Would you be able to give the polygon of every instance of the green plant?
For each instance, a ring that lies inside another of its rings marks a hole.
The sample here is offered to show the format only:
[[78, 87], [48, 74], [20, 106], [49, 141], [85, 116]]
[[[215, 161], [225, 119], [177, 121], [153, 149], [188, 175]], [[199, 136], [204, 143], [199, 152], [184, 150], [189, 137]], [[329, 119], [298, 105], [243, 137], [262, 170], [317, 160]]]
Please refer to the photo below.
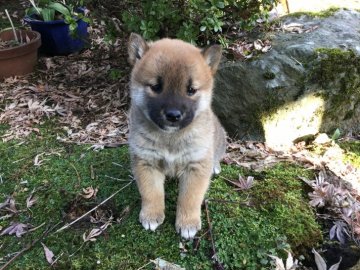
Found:
[[72, 35], [76, 33], [77, 25], [77, 20], [81, 19], [88, 23], [91, 21], [81, 12], [77, 12], [74, 5], [70, 3], [66, 4], [65, 0], [61, 2], [45, 0], [39, 0], [36, 4], [34, 0], [29, 0], [32, 6], [26, 10], [26, 15], [30, 16], [43, 21], [64, 20], [69, 26], [70, 32]]
[[178, 1], [168, 1], [164, 0], [156, 1], [143, 0], [141, 1], [128, 1], [128, 10], [122, 13], [122, 19], [129, 31], [139, 32], [147, 39], [166, 36], [175, 37], [185, 40], [192, 43], [196, 43], [203, 45], [216, 41], [226, 46], [228, 42], [223, 34], [229, 29], [234, 26], [246, 30], [253, 28], [256, 24], [257, 20], [262, 17], [267, 17], [267, 12], [273, 7], [277, 0], [214, 0], [204, 1], [200, 0]]

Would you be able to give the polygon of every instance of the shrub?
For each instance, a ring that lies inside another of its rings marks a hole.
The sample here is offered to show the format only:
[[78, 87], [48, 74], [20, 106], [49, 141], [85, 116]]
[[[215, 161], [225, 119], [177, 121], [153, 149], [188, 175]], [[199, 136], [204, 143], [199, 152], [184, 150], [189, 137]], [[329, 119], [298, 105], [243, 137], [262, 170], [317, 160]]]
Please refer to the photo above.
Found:
[[122, 13], [122, 19], [129, 31], [141, 33], [147, 39], [152, 39], [166, 36], [179, 38], [195, 44], [204, 45], [216, 41], [225, 45], [226, 40], [223, 34], [233, 26], [246, 30], [253, 28], [259, 18], [264, 17], [266, 18], [268, 13], [277, 1], [277, 0], [188, 0], [169, 1], [165, 0], [152, 1], [148, 0], [134, 1], [128, 0], [128, 9]]

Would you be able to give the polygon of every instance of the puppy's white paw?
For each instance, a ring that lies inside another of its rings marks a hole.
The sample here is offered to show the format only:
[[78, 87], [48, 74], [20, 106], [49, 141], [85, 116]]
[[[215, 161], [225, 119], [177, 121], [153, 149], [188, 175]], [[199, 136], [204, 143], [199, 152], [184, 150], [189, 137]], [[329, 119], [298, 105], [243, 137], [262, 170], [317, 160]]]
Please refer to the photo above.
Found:
[[220, 163], [215, 163], [217, 164], [214, 164], [213, 170], [213, 174], [216, 175], [220, 174], [221, 170], [221, 166]]
[[181, 223], [177, 222], [176, 225], [176, 231], [181, 234], [181, 238], [182, 237], [185, 239], [192, 239], [201, 228], [201, 223], [200, 219], [193, 222], [188, 222], [190, 223], [184, 222]]
[[181, 228], [177, 230], [179, 234], [180, 233], [181, 233], [181, 237], [183, 237], [185, 239], [190, 239], [194, 238], [194, 237], [196, 234], [198, 230], [196, 227], [183, 227], [185, 228]]
[[155, 231], [158, 227], [160, 225], [163, 223], [165, 216], [164, 214], [151, 214], [144, 212], [146, 211], [141, 211], [140, 214], [139, 218], [140, 222], [145, 229], [148, 230]]

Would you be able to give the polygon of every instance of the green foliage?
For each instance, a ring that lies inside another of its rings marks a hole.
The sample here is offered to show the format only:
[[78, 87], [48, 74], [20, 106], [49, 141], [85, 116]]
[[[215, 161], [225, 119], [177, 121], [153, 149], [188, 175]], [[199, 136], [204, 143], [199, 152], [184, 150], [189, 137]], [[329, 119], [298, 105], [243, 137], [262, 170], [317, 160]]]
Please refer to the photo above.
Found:
[[195, 44], [196, 43], [203, 45], [216, 40], [226, 46], [227, 42], [223, 35], [224, 32], [234, 26], [244, 29], [250, 29], [255, 26], [256, 20], [264, 16], [266, 17], [269, 10], [273, 7], [277, 0], [214, 0], [204, 1], [200, 0], [178, 1], [172, 1], [162, 0], [156, 1], [143, 0], [139, 1], [128, 1], [128, 10], [122, 13], [122, 19], [129, 31], [141, 33], [147, 39], [166, 36], [179, 38]]
[[123, 77], [124, 75], [123, 71], [122, 70], [113, 68], [114, 69], [109, 70], [109, 74], [108, 75], [110, 80], [115, 81]]
[[63, 2], [57, 2], [46, 0], [41, 0], [37, 2], [39, 3], [34, 3], [33, 6], [26, 10], [26, 15], [31, 16], [35, 16], [36, 18], [44, 21], [63, 20], [69, 25], [70, 34], [75, 35], [76, 33], [77, 25], [77, 21], [81, 19], [89, 24], [90, 22], [89, 18], [85, 17], [84, 14], [75, 10], [75, 7], [79, 7], [69, 3], [67, 5]]

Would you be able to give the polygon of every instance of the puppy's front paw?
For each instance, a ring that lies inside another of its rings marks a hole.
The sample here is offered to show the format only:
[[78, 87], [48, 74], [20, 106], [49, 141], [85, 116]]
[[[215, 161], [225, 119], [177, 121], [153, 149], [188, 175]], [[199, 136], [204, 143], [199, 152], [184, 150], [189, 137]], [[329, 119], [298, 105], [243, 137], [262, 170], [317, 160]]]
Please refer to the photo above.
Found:
[[197, 219], [187, 220], [183, 218], [178, 218], [176, 222], [176, 231], [181, 234], [181, 238], [182, 237], [185, 239], [192, 239], [201, 228], [201, 222], [200, 217]]
[[165, 217], [164, 213], [152, 213], [149, 211], [141, 210], [139, 217], [140, 222], [145, 229], [148, 230], [155, 231], [158, 226], [162, 224], [165, 218]]

